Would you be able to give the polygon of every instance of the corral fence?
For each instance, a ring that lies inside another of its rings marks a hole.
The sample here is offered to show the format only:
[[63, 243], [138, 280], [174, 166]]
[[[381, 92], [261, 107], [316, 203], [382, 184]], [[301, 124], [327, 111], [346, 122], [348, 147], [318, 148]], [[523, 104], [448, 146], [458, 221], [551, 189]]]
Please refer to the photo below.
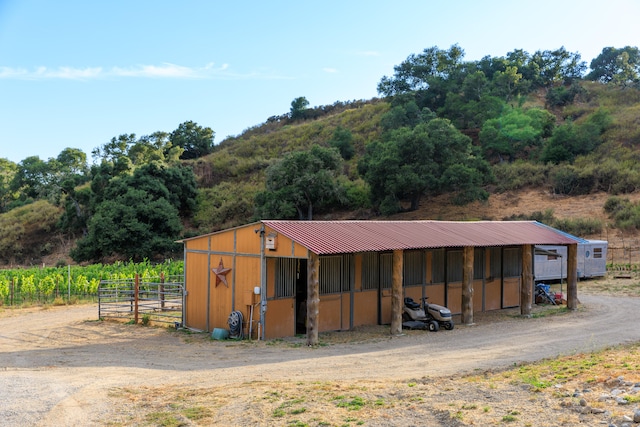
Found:
[[640, 247], [622, 246], [609, 246], [607, 249], [607, 265], [609, 270], [617, 271], [618, 270], [636, 270], [640, 269]]
[[138, 274], [132, 279], [116, 280], [112, 281], [102, 280], [98, 288], [99, 319], [126, 319], [135, 324], [140, 322], [144, 324], [151, 323], [168, 323], [176, 327], [181, 326], [183, 319], [184, 284], [181, 276], [172, 278], [161, 277], [156, 279], [142, 278]]

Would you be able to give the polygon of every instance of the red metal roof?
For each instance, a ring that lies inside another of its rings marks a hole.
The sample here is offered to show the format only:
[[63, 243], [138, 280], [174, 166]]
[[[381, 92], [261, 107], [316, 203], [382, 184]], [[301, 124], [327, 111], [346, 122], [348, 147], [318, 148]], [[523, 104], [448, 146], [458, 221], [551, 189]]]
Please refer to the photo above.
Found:
[[317, 254], [328, 254], [452, 247], [482, 247], [532, 244], [530, 245], [574, 244], [579, 243], [577, 239], [567, 234], [535, 221], [486, 221], [464, 222], [442, 221], [291, 221], [284, 220], [262, 220], [264, 224], [307, 248]]

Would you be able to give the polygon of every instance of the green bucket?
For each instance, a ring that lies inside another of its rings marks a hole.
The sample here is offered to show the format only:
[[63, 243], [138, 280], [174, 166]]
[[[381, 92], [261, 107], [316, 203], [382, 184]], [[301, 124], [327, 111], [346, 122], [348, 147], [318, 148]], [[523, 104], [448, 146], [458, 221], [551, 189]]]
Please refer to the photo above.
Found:
[[212, 333], [212, 338], [215, 340], [223, 340], [228, 339], [229, 335], [229, 331], [225, 329], [219, 328], [214, 328], [213, 332]]

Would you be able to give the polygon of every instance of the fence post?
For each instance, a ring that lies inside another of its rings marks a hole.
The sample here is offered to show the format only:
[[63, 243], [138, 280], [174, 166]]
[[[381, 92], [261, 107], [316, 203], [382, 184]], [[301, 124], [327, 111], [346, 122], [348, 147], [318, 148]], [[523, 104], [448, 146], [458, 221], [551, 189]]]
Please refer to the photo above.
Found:
[[14, 300], [14, 278], [12, 278], [10, 284], [10, 306], [13, 306]]
[[137, 273], [135, 274], [134, 289], [134, 324], [138, 324], [138, 316], [139, 312], [138, 312], [139, 290], [139, 274]]
[[161, 272], [160, 277], [160, 283], [159, 287], [160, 301], [161, 308], [164, 312], [165, 305], [165, 301], [164, 286], [165, 279], [164, 272]]

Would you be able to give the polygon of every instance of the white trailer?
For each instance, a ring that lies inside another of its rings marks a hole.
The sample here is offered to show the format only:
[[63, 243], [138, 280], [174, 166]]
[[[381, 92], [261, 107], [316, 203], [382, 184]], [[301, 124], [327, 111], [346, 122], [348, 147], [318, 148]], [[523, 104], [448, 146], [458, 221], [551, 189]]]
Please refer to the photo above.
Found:
[[[567, 278], [567, 246], [558, 245], [537, 245], [534, 251], [534, 265], [533, 265], [535, 281], [540, 282], [561, 280]], [[577, 273], [578, 279], [598, 277], [604, 277], [606, 274], [606, 266], [608, 242], [600, 240], [588, 240], [575, 237], [578, 242], [577, 247]]]

